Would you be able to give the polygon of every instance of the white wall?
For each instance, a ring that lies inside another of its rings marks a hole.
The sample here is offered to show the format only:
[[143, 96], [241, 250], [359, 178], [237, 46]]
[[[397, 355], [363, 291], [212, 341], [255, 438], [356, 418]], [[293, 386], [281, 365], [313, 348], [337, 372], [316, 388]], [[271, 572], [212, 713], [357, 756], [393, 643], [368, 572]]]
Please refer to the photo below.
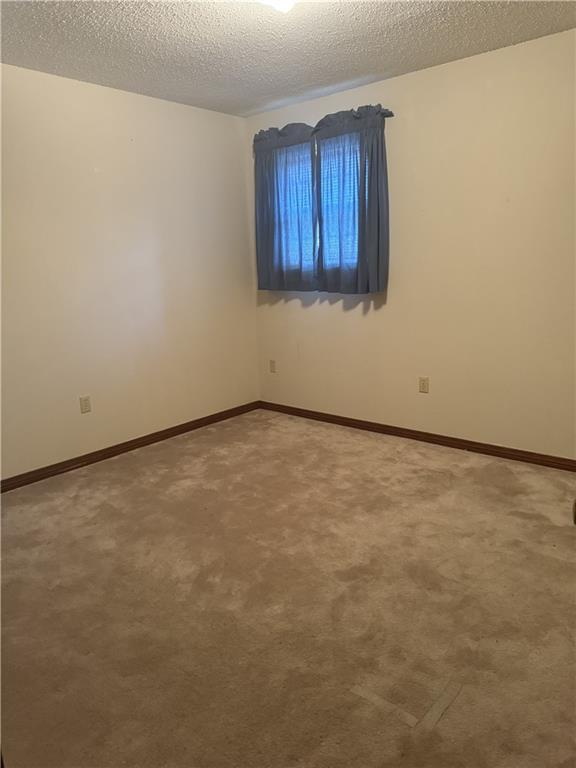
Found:
[[[387, 122], [391, 217], [391, 269], [387, 304], [355, 303], [338, 297], [259, 293], [258, 314], [262, 399], [333, 413], [562, 456], [575, 456], [575, 280], [574, 187], [575, 31], [571, 31], [248, 118], [247, 140], [259, 129], [301, 121], [313, 124], [326, 113], [380, 101], [397, 115]], [[417, 394], [417, 376], [430, 376], [430, 395]], [[268, 359], [277, 360], [278, 374], [268, 373]]]
[[[18, 68], [3, 65], [3, 478], [62, 460], [258, 398], [253, 289], [248, 262], [243, 119]], [[93, 413], [80, 416], [78, 396], [92, 395]]]

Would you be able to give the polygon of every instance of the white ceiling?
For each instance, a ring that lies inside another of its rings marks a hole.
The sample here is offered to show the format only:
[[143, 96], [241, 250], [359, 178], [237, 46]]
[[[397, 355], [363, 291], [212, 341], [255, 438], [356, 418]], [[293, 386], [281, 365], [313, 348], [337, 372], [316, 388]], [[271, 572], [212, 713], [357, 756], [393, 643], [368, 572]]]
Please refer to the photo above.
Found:
[[576, 2], [414, 2], [410, 0], [391, 2], [300, 2], [287, 15], [259, 3], [231, 2], [93, 2], [89, 0], [46, 2], [2, 2], [2, 61], [12, 64], [232, 114], [246, 115], [289, 103], [409, 72], [571, 28], [576, 26]]

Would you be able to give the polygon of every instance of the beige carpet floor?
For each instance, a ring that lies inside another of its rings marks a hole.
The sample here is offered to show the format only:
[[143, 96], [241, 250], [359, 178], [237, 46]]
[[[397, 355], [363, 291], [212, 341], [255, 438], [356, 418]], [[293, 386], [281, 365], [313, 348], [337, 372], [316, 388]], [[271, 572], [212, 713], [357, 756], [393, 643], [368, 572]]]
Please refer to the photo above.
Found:
[[262, 411], [258, 411], [4, 495], [3, 746], [6, 768], [568, 768], [574, 766], [575, 660], [570, 631], [574, 619], [576, 527], [570, 521], [575, 475]]

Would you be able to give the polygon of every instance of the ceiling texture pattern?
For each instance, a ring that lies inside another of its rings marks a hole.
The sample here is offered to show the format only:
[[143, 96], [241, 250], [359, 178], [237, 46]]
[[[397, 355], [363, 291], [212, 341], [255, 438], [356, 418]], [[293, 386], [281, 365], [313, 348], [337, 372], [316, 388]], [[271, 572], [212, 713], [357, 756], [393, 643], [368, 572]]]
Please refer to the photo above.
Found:
[[7, 63], [232, 114], [245, 115], [413, 71], [576, 27], [576, 2], [414, 2], [410, 0], [391, 2], [300, 2], [286, 15], [257, 2], [94, 2], [90, 0], [47, 2], [2, 2], [2, 60]]

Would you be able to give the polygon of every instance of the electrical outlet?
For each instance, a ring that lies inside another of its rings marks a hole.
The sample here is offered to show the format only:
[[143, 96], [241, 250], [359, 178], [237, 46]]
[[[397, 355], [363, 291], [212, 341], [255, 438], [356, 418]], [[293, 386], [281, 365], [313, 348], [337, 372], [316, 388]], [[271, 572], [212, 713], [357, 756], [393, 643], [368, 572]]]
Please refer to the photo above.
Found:
[[272, 374], [278, 373], [277, 372], [276, 360], [269, 359], [269, 372]]
[[418, 388], [419, 393], [429, 394], [429, 378], [427, 377], [419, 377], [419, 390]]
[[81, 414], [91, 413], [91, 403], [90, 396], [82, 396], [79, 398], [80, 406], [80, 410]]

